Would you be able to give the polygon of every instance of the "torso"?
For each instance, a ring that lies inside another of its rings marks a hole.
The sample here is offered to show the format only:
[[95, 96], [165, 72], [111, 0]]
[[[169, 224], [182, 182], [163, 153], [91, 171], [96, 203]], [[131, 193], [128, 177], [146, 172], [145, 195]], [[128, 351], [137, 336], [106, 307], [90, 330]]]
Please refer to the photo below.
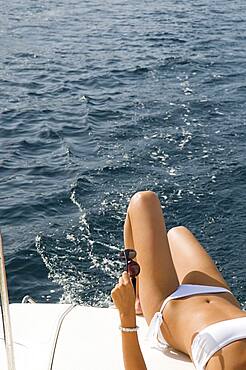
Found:
[[[196, 334], [208, 325], [224, 320], [228, 320], [240, 317], [246, 317], [246, 313], [236, 306], [231, 293], [219, 293], [221, 294], [197, 295], [173, 300], [168, 303], [164, 310], [164, 329], [163, 334], [171, 345], [175, 348], [187, 354], [191, 357], [191, 344]], [[220, 351], [227, 366], [220, 369], [227, 370], [231, 369], [241, 370], [240, 366], [244, 369], [246, 368], [246, 340], [241, 340], [230, 344], [225, 347], [211, 358], [207, 365], [206, 370], [220, 370], [218, 363], [218, 354]], [[239, 361], [244, 362], [244, 365], [240, 365]]]

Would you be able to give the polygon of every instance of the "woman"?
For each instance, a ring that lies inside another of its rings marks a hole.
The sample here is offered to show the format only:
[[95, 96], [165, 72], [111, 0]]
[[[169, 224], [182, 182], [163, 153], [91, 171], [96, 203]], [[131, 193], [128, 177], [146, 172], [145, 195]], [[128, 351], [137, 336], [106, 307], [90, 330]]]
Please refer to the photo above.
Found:
[[[197, 370], [246, 370], [246, 313], [242, 311], [236, 299], [231, 293], [227, 284], [208, 255], [190, 231], [182, 226], [171, 229], [167, 234], [159, 200], [155, 193], [148, 191], [135, 194], [130, 202], [124, 228], [124, 240], [125, 246], [135, 249], [137, 256], [137, 261], [142, 268], [138, 278], [137, 291], [143, 314], [150, 327], [149, 337], [154, 345], [163, 348], [166, 342], [174, 348], [189, 355]], [[128, 274], [124, 272], [112, 292], [112, 298], [119, 311], [120, 315], [124, 364], [126, 370], [145, 370], [146, 367], [138, 341], [137, 334], [135, 309], [140, 310], [138, 298], [136, 302], [133, 288]]]

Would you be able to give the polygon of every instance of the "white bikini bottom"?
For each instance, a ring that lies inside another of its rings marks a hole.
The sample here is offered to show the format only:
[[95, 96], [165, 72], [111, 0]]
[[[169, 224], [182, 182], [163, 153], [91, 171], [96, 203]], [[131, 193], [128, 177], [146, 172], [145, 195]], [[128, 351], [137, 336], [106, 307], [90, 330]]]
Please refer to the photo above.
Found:
[[235, 341], [242, 339], [246, 339], [246, 317], [242, 317], [234, 319], [219, 322], [210, 325], [206, 327], [197, 334], [192, 343], [191, 349], [192, 351], [192, 358], [195, 366], [197, 370], [205, 370], [206, 365], [209, 360], [217, 351]]
[[201, 294], [230, 293], [232, 294], [229, 290], [221, 287], [209, 286], [201, 285], [185, 284], [181, 284], [172, 294], [165, 299], [160, 309], [160, 311], [156, 312], [151, 321], [147, 335], [147, 339], [149, 342], [151, 347], [161, 350], [165, 349], [169, 346], [163, 337], [162, 333], [160, 328], [163, 321], [163, 317], [162, 314], [164, 309], [168, 302], [172, 300], [191, 296]]
[[[194, 339], [192, 343], [192, 358], [197, 370], [205, 370], [206, 365], [209, 360], [218, 350], [232, 342], [241, 339], [246, 338], [246, 317], [223, 321], [208, 326], [199, 332]], [[148, 332], [147, 337], [151, 347], [162, 351], [168, 347], [168, 343], [164, 339], [160, 328], [163, 321], [162, 313], [167, 303], [172, 300], [200, 294], [209, 294], [228, 293], [232, 294], [228, 289], [220, 287], [188, 284], [182, 284], [177, 289], [177, 290], [164, 300], [159, 312], [156, 312], [151, 321]]]

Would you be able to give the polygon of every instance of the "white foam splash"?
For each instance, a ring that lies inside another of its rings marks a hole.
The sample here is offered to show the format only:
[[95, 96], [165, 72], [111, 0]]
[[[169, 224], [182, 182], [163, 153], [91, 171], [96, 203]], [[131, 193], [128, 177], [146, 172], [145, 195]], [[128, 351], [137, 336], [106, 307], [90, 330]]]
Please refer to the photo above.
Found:
[[169, 170], [169, 175], [172, 176], [176, 176], [177, 174], [176, 169], [173, 167], [172, 166]]

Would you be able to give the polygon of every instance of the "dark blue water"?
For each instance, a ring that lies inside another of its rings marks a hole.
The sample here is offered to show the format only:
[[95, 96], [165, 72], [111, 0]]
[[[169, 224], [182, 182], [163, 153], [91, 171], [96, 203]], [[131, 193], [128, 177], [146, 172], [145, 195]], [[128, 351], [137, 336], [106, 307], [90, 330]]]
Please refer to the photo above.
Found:
[[208, 0], [190, 1], [126, 1], [118, 0], [66, 1], [14, 0], [10, 2], [1, 1], [0, 62], [0, 221], [5, 240], [6, 260], [11, 301], [19, 301], [27, 292], [40, 302], [72, 301], [98, 305], [108, 305], [110, 291], [121, 268], [117, 253], [122, 248], [122, 227], [127, 205], [131, 195], [138, 190], [150, 189], [158, 192], [165, 210], [168, 228], [180, 224], [188, 226], [198, 237], [216, 262], [243, 306], [246, 301], [245, 248], [246, 200], [246, 81], [245, 68], [246, 6], [243, 0], [212, 2]]

